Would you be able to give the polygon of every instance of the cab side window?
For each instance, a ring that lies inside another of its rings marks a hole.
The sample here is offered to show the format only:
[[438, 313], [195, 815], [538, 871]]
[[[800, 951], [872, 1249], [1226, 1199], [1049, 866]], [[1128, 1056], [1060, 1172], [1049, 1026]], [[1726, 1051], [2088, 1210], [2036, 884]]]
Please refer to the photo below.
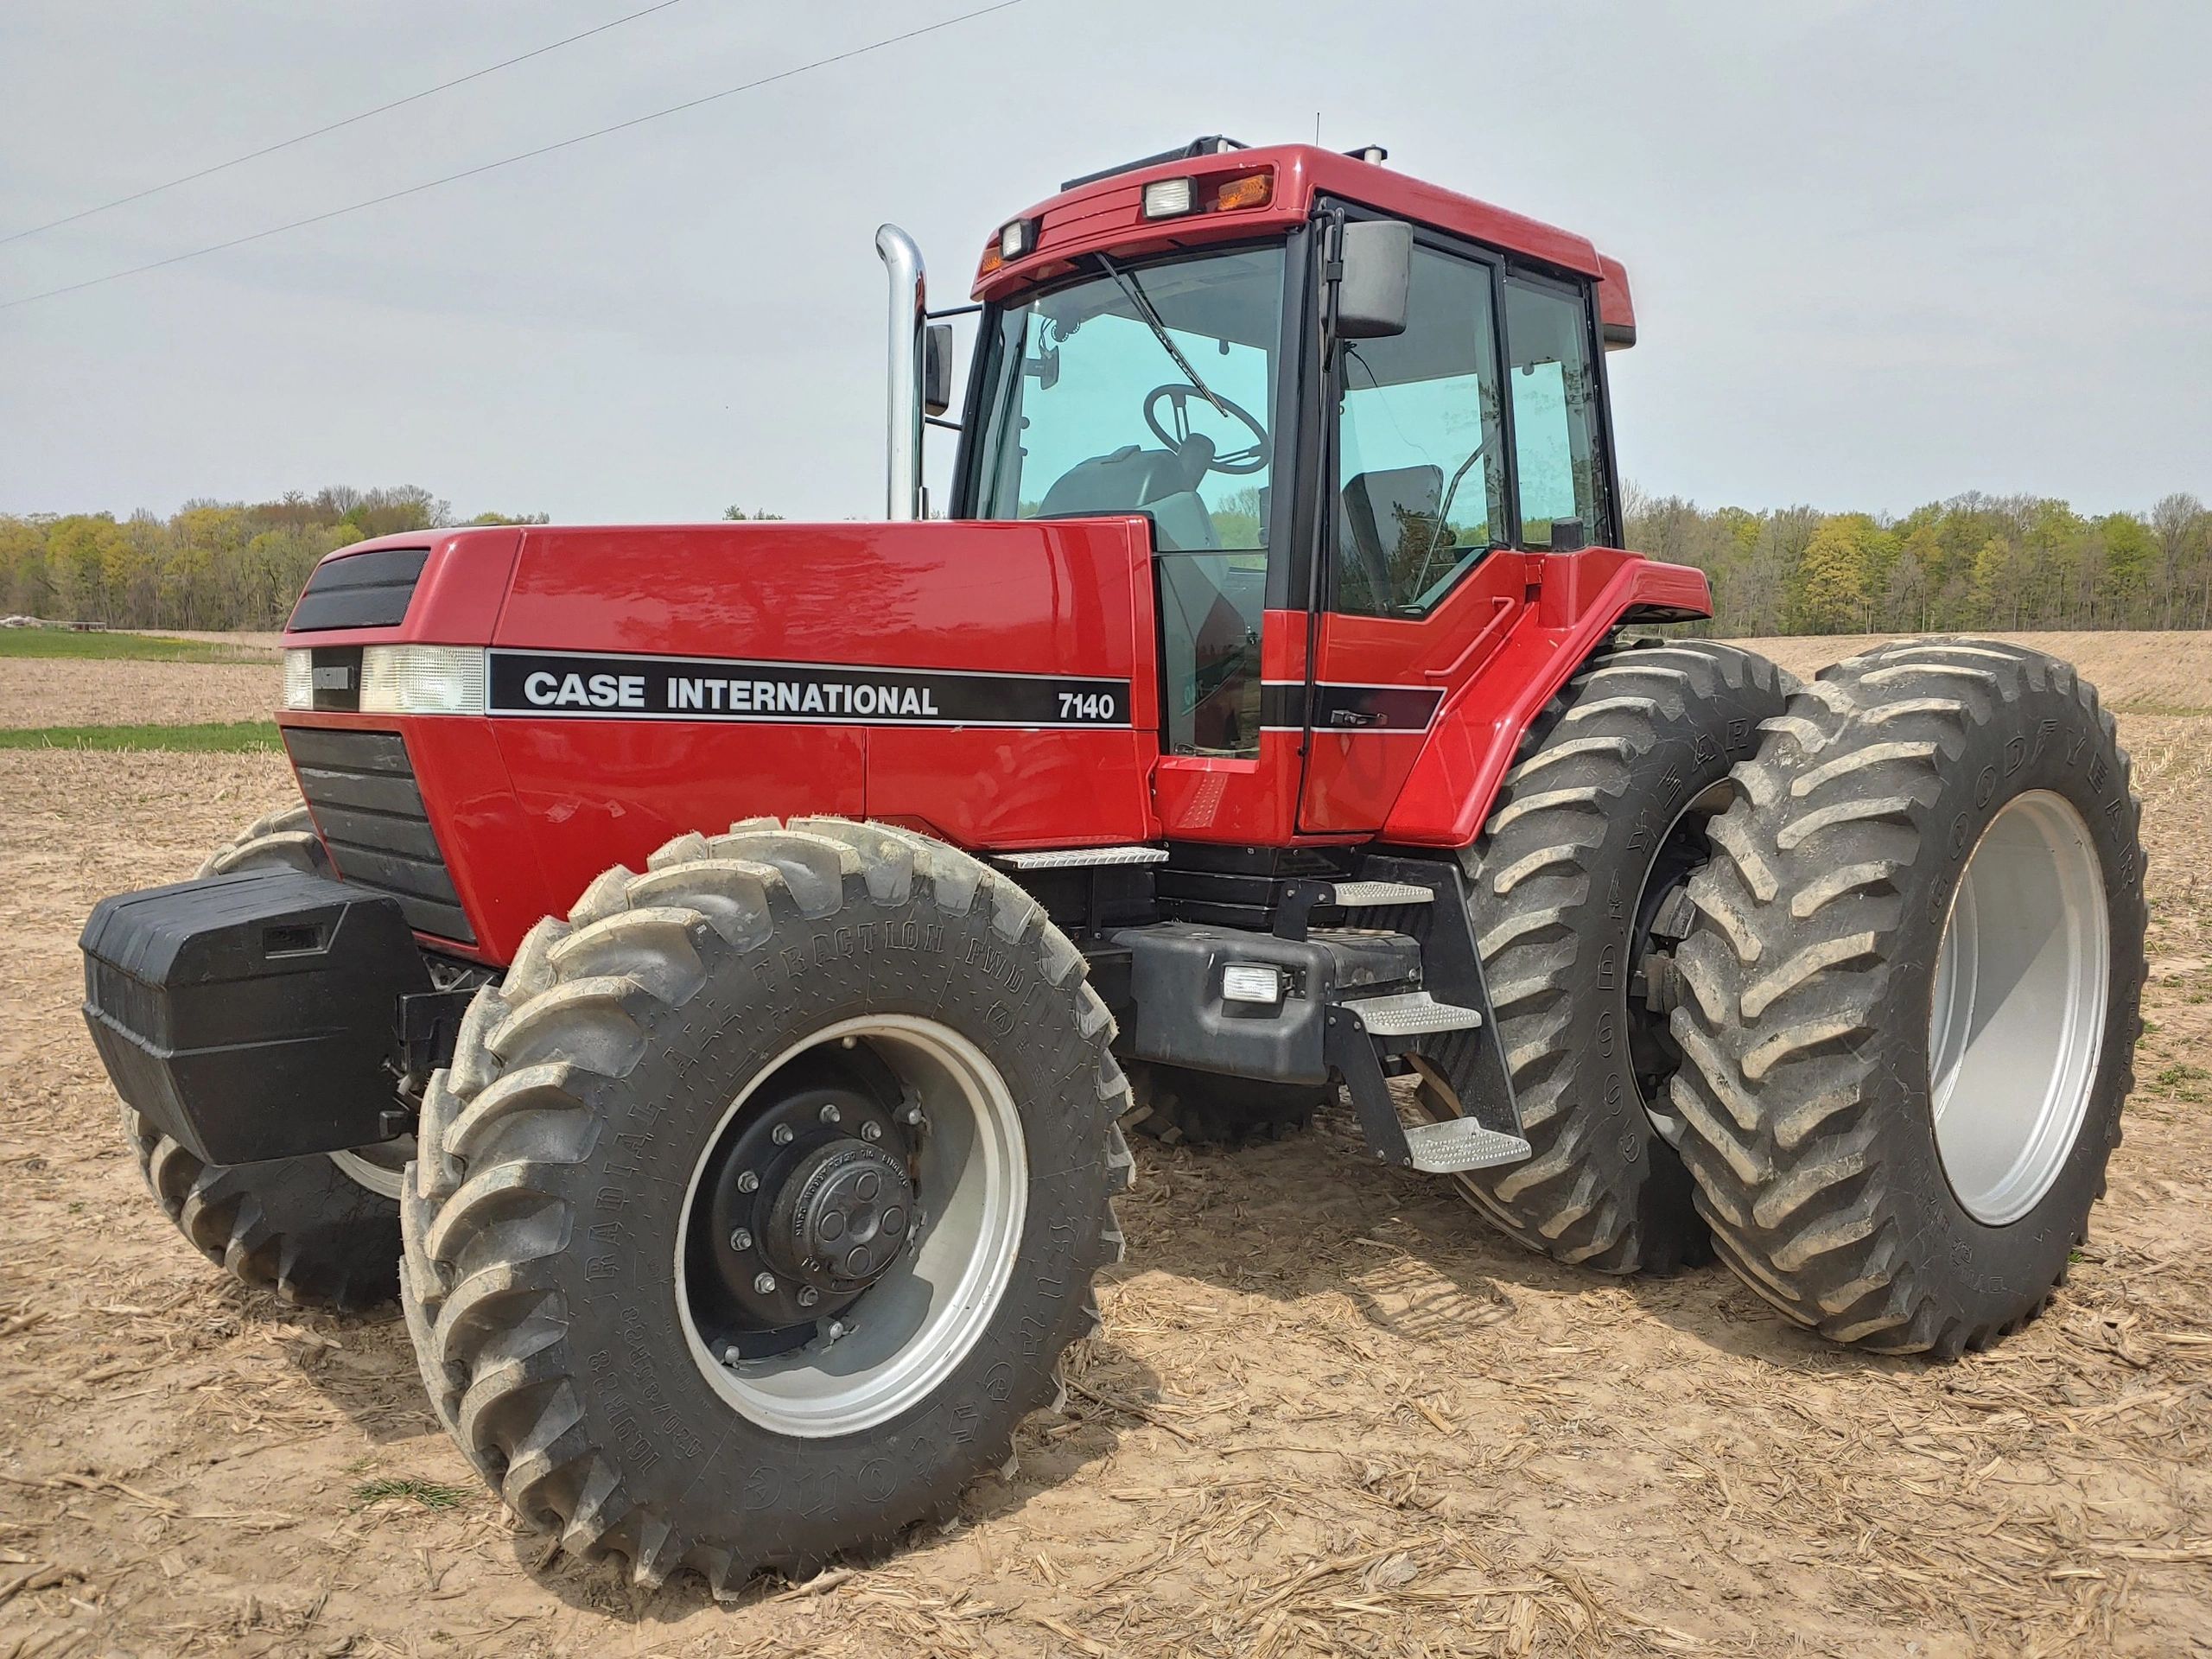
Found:
[[1540, 550], [1553, 546], [1553, 524], [1574, 519], [1589, 543], [1607, 535], [1611, 512], [1589, 321], [1584, 296], [1570, 288], [1512, 275], [1505, 280], [1506, 331], [1522, 545]]
[[1490, 549], [1505, 542], [1506, 518], [1491, 267], [1416, 245], [1408, 296], [1408, 327], [1401, 335], [1347, 342], [1343, 348], [1338, 437], [1337, 543], [1331, 607], [1339, 612], [1376, 616], [1420, 615], [1434, 605]]

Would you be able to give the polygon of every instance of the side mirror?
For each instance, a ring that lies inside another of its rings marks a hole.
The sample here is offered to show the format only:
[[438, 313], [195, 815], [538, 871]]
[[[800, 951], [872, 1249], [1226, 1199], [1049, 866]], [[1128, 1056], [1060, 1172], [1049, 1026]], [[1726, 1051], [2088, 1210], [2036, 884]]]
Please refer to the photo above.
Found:
[[1403, 220], [1369, 220], [1346, 223], [1342, 229], [1340, 249], [1341, 274], [1337, 287], [1335, 317], [1337, 337], [1346, 340], [1400, 335], [1407, 328], [1414, 229]]
[[925, 410], [931, 416], [943, 416], [950, 406], [953, 329], [950, 324], [932, 324], [926, 330], [923, 378]]

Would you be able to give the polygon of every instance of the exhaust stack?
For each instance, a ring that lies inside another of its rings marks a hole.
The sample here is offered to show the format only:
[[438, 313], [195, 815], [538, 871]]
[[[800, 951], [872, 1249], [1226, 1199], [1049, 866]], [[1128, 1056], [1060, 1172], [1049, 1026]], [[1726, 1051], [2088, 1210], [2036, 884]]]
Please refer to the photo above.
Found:
[[889, 285], [888, 357], [887, 401], [887, 518], [892, 521], [910, 521], [921, 518], [923, 413], [920, 388], [926, 318], [925, 267], [919, 249], [910, 236], [894, 225], [884, 224], [876, 233], [876, 249], [885, 264]]

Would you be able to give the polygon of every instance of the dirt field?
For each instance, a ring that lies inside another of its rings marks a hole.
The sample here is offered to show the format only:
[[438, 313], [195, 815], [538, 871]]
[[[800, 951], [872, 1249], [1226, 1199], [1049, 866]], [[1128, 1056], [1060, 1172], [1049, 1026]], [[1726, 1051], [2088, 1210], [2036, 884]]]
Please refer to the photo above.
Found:
[[79, 661], [0, 658], [0, 728], [154, 723], [183, 724], [268, 719], [282, 701], [282, 670], [274, 658], [270, 665], [111, 660]]
[[[1103, 1290], [1104, 1333], [1075, 1363], [1067, 1414], [1032, 1419], [1014, 1478], [979, 1482], [952, 1529], [916, 1539], [886, 1564], [717, 1607], [691, 1582], [646, 1595], [515, 1529], [431, 1422], [397, 1319], [308, 1315], [241, 1288], [187, 1248], [143, 1192], [79, 1016], [78, 927], [99, 895], [188, 874], [204, 850], [287, 791], [281, 758], [0, 752], [0, 1659], [122, 1654], [900, 1655], [2007, 1654], [2212, 1652], [2212, 883], [2201, 848], [2212, 804], [2212, 720], [2141, 712], [2122, 721], [2148, 810], [2153, 972], [2137, 1095], [2090, 1244], [2050, 1312], [2000, 1349], [1943, 1368], [1840, 1352], [1796, 1332], [1718, 1268], [1667, 1281], [1611, 1281], [1550, 1266], [1507, 1244], [1440, 1183], [1376, 1170], [1350, 1123], [1229, 1156], [1139, 1147], [1138, 1185], [1123, 1204], [1131, 1256]], [[2103, 638], [2127, 701], [2191, 707], [2211, 701], [2212, 639]], [[57, 664], [35, 723], [86, 718], [51, 712], [118, 664]]]

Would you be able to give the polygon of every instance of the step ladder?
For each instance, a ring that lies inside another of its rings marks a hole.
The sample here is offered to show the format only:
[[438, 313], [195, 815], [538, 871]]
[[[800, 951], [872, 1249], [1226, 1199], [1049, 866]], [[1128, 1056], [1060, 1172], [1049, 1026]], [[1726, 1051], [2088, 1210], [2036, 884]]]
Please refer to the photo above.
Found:
[[[1315, 909], [1341, 911], [1348, 926], [1380, 925], [1415, 933], [1421, 944], [1423, 987], [1367, 995], [1348, 987], [1331, 1007], [1326, 1040], [1332, 1067], [1344, 1078], [1369, 1144], [1382, 1162], [1430, 1173], [1450, 1174], [1524, 1161], [1532, 1150], [1521, 1133], [1508, 1074], [1493, 1032], [1484, 1029], [1487, 1000], [1463, 894], [1454, 872], [1433, 861], [1376, 858], [1355, 879], [1294, 882], [1279, 908], [1277, 931], [1306, 938]], [[1453, 1095], [1452, 1103], [1467, 1115], [1426, 1123], [1402, 1123], [1385, 1068], [1385, 1058], [1413, 1055], [1440, 1071], [1455, 1062], [1472, 1110]]]

